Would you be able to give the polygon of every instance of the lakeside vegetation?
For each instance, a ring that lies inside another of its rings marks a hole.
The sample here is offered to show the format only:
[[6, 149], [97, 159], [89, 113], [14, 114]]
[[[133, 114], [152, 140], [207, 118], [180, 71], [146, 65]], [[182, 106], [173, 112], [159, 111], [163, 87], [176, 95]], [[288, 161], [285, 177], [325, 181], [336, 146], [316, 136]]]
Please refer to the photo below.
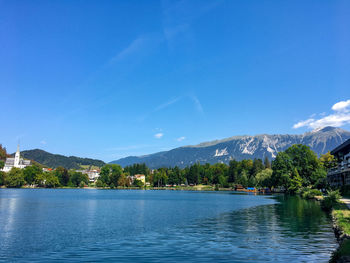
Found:
[[[149, 169], [145, 164], [136, 164], [122, 168], [119, 164], [106, 164], [101, 169], [100, 175], [96, 182], [90, 183], [87, 175], [80, 172], [62, 167], [58, 167], [54, 170], [43, 172], [40, 165], [35, 164], [22, 169], [13, 168], [8, 174], [0, 172], [0, 184], [9, 187], [21, 187], [25, 185], [33, 185], [41, 187], [71, 187], [94, 186], [104, 188], [146, 187], [142, 181], [129, 179], [138, 174], [145, 175], [147, 187], [191, 187], [199, 189], [208, 189], [233, 188], [238, 185], [245, 187], [267, 188], [285, 192], [291, 194], [300, 194], [312, 192], [319, 194], [316, 189], [322, 190], [329, 189], [326, 178], [327, 170], [335, 165], [334, 157], [328, 153], [319, 157], [307, 146], [299, 144], [292, 146], [285, 151], [278, 153], [272, 164], [268, 158], [252, 160], [248, 159], [240, 161], [231, 160], [228, 165], [223, 163], [209, 164], [196, 163], [183, 169], [176, 167], [164, 167], [153, 170]], [[7, 156], [5, 151], [1, 155]]]
[[334, 157], [328, 153], [323, 155], [319, 158], [308, 146], [302, 145], [293, 145], [285, 151], [278, 153], [275, 159], [270, 163], [269, 159], [265, 157], [264, 162], [260, 159], [236, 161], [232, 159], [227, 166], [225, 163], [207, 164], [196, 163], [183, 169], [176, 167], [162, 168], [151, 170], [144, 164], [135, 164], [122, 169], [119, 165], [111, 164], [106, 165], [102, 168], [100, 177], [96, 183], [100, 186], [107, 187], [126, 186], [124, 178], [128, 176], [132, 176], [136, 174], [145, 174], [147, 183], [152, 187], [179, 186], [197, 186], [195, 185], [216, 186], [219, 188], [231, 188], [241, 184], [244, 187], [251, 187], [277, 189], [291, 194], [300, 193], [314, 189], [330, 189], [326, 179], [327, 169], [335, 165]]

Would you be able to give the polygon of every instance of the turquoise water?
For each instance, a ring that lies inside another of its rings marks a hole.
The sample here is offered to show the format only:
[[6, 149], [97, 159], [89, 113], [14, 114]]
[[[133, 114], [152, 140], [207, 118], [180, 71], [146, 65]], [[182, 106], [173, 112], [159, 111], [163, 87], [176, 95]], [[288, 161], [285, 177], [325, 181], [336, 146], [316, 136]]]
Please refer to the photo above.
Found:
[[317, 203], [300, 199], [295, 197], [240, 195], [227, 192], [152, 191], [132, 190], [28, 189], [0, 189], [0, 261], [24, 261], [47, 262], [58, 261], [89, 262], [269, 262], [327, 262], [337, 246], [331, 226], [330, 218], [323, 213]]

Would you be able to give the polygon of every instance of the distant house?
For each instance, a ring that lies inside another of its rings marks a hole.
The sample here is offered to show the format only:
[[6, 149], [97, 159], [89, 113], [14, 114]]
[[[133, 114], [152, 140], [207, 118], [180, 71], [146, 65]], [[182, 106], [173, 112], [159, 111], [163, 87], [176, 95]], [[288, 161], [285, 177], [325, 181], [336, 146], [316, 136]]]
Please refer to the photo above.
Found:
[[142, 181], [143, 184], [146, 184], [146, 180], [145, 175], [141, 174], [135, 174], [135, 175], [130, 177], [133, 184], [134, 180], [138, 180]]
[[46, 167], [42, 168], [42, 171], [45, 172], [50, 172], [54, 169], [50, 168], [44, 168]]
[[96, 170], [77, 170], [77, 172], [80, 172], [84, 174], [88, 175], [90, 183], [91, 182], [93, 182], [97, 180], [100, 175], [100, 170], [94, 169]]
[[26, 167], [27, 166], [31, 165], [31, 161], [29, 160], [24, 160], [24, 159], [20, 157], [20, 154], [19, 145], [18, 145], [16, 153], [14, 158], [7, 158], [4, 166], [2, 170], [2, 171], [7, 172], [8, 172], [14, 167], [22, 169]]
[[336, 158], [337, 162], [337, 166], [329, 170], [327, 175], [327, 179], [330, 185], [336, 187], [340, 187], [344, 185], [350, 185], [350, 139], [338, 146], [338, 147], [331, 151], [331, 154]]

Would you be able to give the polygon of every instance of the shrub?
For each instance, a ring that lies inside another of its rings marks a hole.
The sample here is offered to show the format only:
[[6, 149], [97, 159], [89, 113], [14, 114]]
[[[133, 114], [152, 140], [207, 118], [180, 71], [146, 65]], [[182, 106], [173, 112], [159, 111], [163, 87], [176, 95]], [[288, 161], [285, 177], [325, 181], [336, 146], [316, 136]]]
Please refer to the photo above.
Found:
[[144, 186], [143, 182], [141, 180], [135, 179], [133, 185], [139, 187], [140, 188]]
[[306, 187], [301, 187], [296, 191], [296, 195], [297, 194], [301, 196], [306, 192], [310, 190], [310, 188]]
[[97, 180], [95, 185], [97, 186], [95, 187], [105, 187], [105, 185], [102, 181], [98, 179], [99, 180]]
[[335, 190], [337, 191], [327, 191], [327, 196], [325, 196], [321, 203], [322, 207], [326, 210], [331, 210], [338, 202], [339, 204], [339, 200], [341, 197], [339, 191], [340, 190]]
[[79, 185], [80, 188], [83, 188], [85, 186], [85, 182], [83, 181], [81, 181]]
[[320, 190], [316, 189], [310, 189], [308, 190], [304, 192], [303, 191], [302, 197], [306, 199], [312, 199], [316, 196], [322, 196], [322, 192]]

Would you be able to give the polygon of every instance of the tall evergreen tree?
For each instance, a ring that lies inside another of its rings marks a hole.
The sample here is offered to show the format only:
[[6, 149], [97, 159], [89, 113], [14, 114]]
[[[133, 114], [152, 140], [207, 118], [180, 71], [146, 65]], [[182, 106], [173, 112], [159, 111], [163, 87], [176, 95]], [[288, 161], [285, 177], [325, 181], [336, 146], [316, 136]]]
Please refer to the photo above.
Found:
[[270, 169], [271, 168], [271, 164], [269, 160], [268, 156], [265, 156], [264, 163], [265, 168], [269, 168]]

